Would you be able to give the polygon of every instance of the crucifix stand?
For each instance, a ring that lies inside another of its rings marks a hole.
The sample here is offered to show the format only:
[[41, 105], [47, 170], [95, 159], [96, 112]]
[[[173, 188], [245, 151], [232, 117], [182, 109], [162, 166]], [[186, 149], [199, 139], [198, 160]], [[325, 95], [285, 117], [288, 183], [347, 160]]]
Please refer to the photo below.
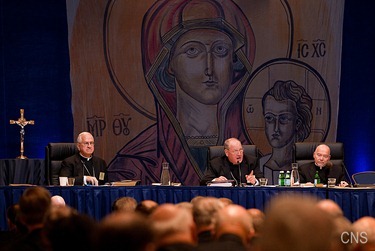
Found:
[[10, 124], [16, 124], [20, 126], [21, 127], [20, 132], [20, 156], [19, 156], [16, 158], [23, 159], [27, 159], [27, 157], [23, 155], [24, 151], [24, 139], [25, 131], [24, 127], [29, 124], [34, 125], [34, 120], [31, 120], [27, 121], [24, 117], [24, 109], [20, 109], [20, 118], [17, 119], [19, 120], [10, 120]]

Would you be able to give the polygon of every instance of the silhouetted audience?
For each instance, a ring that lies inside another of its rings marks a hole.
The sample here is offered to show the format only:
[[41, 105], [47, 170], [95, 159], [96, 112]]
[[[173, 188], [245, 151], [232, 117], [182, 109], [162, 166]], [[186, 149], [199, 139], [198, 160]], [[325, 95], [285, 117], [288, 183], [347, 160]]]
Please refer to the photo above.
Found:
[[343, 211], [335, 201], [327, 199], [319, 200], [313, 197], [296, 193], [281, 194], [271, 198], [264, 211], [254, 208], [247, 209], [226, 198], [219, 198], [208, 196], [197, 196], [189, 202], [159, 204], [152, 200], [144, 200], [138, 203], [134, 198], [125, 196], [119, 198], [112, 203], [113, 212], [99, 221], [87, 215], [79, 213], [76, 209], [66, 205], [62, 196], [52, 196], [45, 187], [35, 186], [25, 189], [18, 203], [9, 207], [6, 214], [9, 230], [1, 233], [0, 251], [29, 250], [63, 251], [68, 250], [92, 251], [112, 250], [153, 251], [205, 251], [209, 250], [222, 251], [287, 251], [291, 250], [316, 251], [375, 251], [375, 218], [368, 216], [363, 217], [352, 223], [344, 216]]
[[65, 251], [70, 250], [89, 251], [93, 251], [92, 238], [92, 233], [93, 235], [97, 222], [92, 218], [87, 215], [79, 213], [77, 210], [68, 206], [58, 206], [50, 208], [52, 209], [47, 213], [44, 225], [43, 232], [46, 244], [47, 244], [48, 250], [55, 251]]
[[192, 202], [183, 201], [175, 204], [177, 207], [181, 207], [185, 208], [191, 212], [192, 214], [193, 206], [191, 203]]
[[263, 211], [259, 209], [255, 208], [251, 208], [247, 209], [247, 211], [248, 215], [249, 214], [252, 219], [254, 229], [255, 233], [255, 234], [259, 234], [260, 231], [264, 223], [265, 217], [265, 215]]
[[101, 220], [94, 235], [94, 250], [99, 251], [105, 250], [116, 251], [124, 250], [135, 251], [155, 251], [154, 234], [151, 223], [145, 215], [134, 212], [120, 213], [122, 212], [113, 212]]
[[225, 206], [223, 202], [219, 199], [215, 197], [205, 197], [201, 196], [192, 200], [191, 200], [194, 222], [196, 223], [197, 229], [198, 239], [198, 243], [202, 243], [209, 242], [213, 240], [213, 233], [215, 225], [215, 218], [218, 210]]
[[265, 215], [263, 211], [259, 209], [255, 208], [250, 208], [248, 209], [247, 210], [247, 214], [248, 213], [252, 220], [254, 231], [254, 235], [251, 239], [250, 242], [251, 250], [259, 250], [257, 249], [259, 246], [259, 239], [261, 231], [262, 228], [265, 220]]
[[224, 197], [220, 197], [219, 200], [225, 204], [223, 205], [230, 205], [235, 203], [229, 198]]
[[331, 238], [334, 228], [332, 216], [323, 210], [316, 206], [317, 201], [315, 198], [297, 194], [283, 194], [272, 198], [269, 205], [264, 212], [266, 216], [262, 230], [260, 239], [261, 251], [288, 251], [292, 250], [315, 251], [329, 251], [331, 246]]
[[254, 233], [254, 231], [251, 219], [245, 208], [241, 206], [236, 204], [231, 204], [219, 209], [215, 217], [214, 237], [214, 241], [206, 243], [199, 245], [198, 250], [232, 251], [233, 250], [240, 251], [244, 251], [249, 249], [250, 241]]
[[337, 203], [332, 200], [328, 199], [322, 199], [324, 200], [320, 200], [317, 204], [317, 206], [329, 214], [333, 217], [344, 217], [344, 215], [343, 211]]
[[133, 197], [123, 196], [125, 197], [121, 197], [115, 200], [112, 205], [112, 211], [130, 212], [134, 212], [136, 208], [138, 203], [137, 202]]
[[9, 250], [22, 250], [26, 251], [31, 250], [47, 250], [42, 234], [42, 230], [44, 225], [44, 220], [45, 216], [50, 209], [51, 205], [51, 195], [49, 191], [45, 188], [40, 186], [33, 186], [27, 188], [23, 193], [19, 201], [20, 211], [19, 218], [22, 223], [27, 227], [27, 233], [15, 241], [10, 244]]
[[162, 251], [166, 250], [171, 251], [183, 251], [194, 250], [197, 244], [197, 237], [196, 228], [191, 211], [183, 207], [179, 207], [173, 204], [165, 203], [167, 204], [162, 204], [157, 207], [150, 216], [151, 221], [155, 232], [155, 243], [158, 251]]
[[62, 206], [62, 207], [66, 206], [66, 203], [63, 197], [59, 195], [55, 195], [51, 197], [51, 206], [54, 207], [58, 207]]
[[158, 205], [158, 203], [152, 200], [141, 200], [137, 205], [135, 211], [140, 213], [146, 216], [149, 216]]
[[27, 233], [27, 229], [25, 225], [21, 223], [20, 219], [19, 218], [20, 211], [19, 204], [17, 203], [8, 207], [6, 213], [6, 217], [8, 229], [4, 231], [0, 231], [0, 250], [2, 250], [7, 249], [11, 242], [16, 239]]
[[364, 216], [353, 222], [353, 232], [356, 237], [358, 237], [356, 242], [356, 240], [352, 238], [351, 240], [354, 246], [352, 251], [374, 251], [375, 249], [375, 218], [370, 216]]
[[345, 240], [353, 231], [352, 224], [348, 219], [343, 216], [332, 217], [334, 226], [333, 231], [333, 233], [331, 239], [331, 247], [330, 251], [351, 251], [353, 247], [352, 243]]

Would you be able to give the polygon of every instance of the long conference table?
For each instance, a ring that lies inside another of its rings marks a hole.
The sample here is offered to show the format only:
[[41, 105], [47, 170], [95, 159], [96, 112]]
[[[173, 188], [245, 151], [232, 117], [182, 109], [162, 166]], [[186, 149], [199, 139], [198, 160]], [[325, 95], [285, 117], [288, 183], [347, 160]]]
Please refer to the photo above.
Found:
[[[343, 210], [345, 215], [350, 221], [354, 221], [363, 216], [371, 216], [375, 217], [375, 188], [337, 188], [295, 187], [274, 187], [270, 186], [262, 187], [205, 187], [199, 186], [195, 187], [175, 186], [102, 186], [98, 187], [90, 186], [74, 186], [70, 187], [58, 186], [44, 186], [50, 191], [51, 195], [61, 195], [69, 206], [76, 208], [79, 212], [87, 214], [98, 220], [110, 213], [112, 204], [117, 198], [124, 196], [129, 196], [135, 198], [138, 202], [148, 199], [156, 201], [160, 204], [165, 203], [176, 203], [188, 201], [197, 196], [204, 196], [225, 197], [231, 199], [234, 203], [239, 204], [247, 208], [257, 208], [263, 210], [267, 207], [267, 203], [275, 196], [282, 193], [300, 193], [306, 196], [314, 196], [320, 199], [333, 199]], [[18, 202], [23, 192], [28, 186], [17, 185], [19, 186], [0, 186], [0, 230], [7, 230], [5, 212], [7, 207], [14, 203]]]

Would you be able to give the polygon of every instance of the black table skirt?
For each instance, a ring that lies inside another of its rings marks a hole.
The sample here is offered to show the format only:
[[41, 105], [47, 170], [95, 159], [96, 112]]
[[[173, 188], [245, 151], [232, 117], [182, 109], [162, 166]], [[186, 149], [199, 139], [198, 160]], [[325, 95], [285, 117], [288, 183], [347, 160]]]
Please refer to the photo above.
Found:
[[41, 185], [45, 185], [45, 164], [44, 159], [0, 159], [0, 186], [3, 186], [11, 184], [26, 184]]

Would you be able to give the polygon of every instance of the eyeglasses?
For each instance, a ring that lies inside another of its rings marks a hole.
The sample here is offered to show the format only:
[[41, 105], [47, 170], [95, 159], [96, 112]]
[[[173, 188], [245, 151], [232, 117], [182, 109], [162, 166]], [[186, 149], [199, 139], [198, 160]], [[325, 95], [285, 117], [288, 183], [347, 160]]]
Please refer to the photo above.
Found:
[[233, 150], [225, 149], [232, 154], [238, 155], [236, 154], [242, 154], [244, 150], [242, 149], [237, 150]]
[[87, 146], [94, 145], [96, 144], [93, 142], [81, 142], [80, 144]]
[[330, 157], [330, 155], [323, 154], [319, 153], [316, 153], [317, 157], [320, 157], [318, 158], [322, 157], [326, 159]]

